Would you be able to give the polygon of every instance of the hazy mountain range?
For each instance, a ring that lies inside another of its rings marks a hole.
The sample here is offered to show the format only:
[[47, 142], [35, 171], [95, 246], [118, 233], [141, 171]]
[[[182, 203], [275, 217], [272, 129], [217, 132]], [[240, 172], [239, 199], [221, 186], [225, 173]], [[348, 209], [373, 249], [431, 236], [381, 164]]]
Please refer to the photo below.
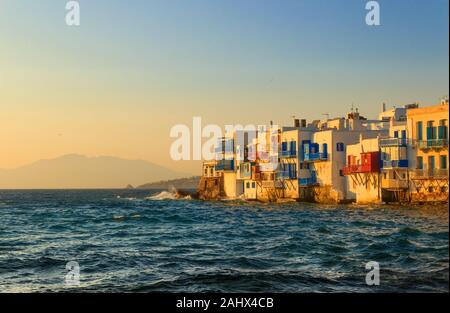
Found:
[[0, 189], [28, 189], [101, 188], [123, 188], [128, 185], [139, 186], [148, 183], [164, 180], [173, 179], [192, 176], [189, 174], [176, 172], [162, 166], [157, 165], [147, 161], [139, 160], [129, 160], [113, 157], [104, 156], [96, 157], [89, 157], [75, 154], [71, 154], [48, 160], [41, 160], [31, 164], [14, 169], [8, 169], [0, 170]]

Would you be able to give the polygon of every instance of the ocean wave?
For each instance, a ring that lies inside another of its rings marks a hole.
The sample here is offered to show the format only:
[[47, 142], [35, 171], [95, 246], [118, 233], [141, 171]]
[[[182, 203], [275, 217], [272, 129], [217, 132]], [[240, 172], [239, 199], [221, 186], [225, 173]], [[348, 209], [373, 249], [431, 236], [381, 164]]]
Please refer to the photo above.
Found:
[[448, 292], [448, 212], [442, 213], [446, 218], [435, 218], [434, 212], [416, 213], [418, 209], [402, 210], [367, 210], [363, 208], [355, 212], [344, 207], [323, 206], [303, 203], [271, 204], [228, 202], [178, 201], [186, 198], [189, 194], [172, 190], [159, 190], [152, 193], [136, 189], [119, 193], [113, 190], [93, 191], [50, 191], [44, 194], [37, 192], [2, 192], [2, 201], [8, 203], [8, 207], [3, 209], [0, 224], [0, 291], [16, 290], [72, 292], [64, 286], [65, 264], [69, 261], [78, 261], [81, 267], [82, 285], [74, 291], [86, 292], [175, 291], [258, 292], [359, 292], [374, 291], [365, 284], [365, 264], [372, 260], [380, 263], [382, 284], [375, 291], [398, 292], [431, 291]]
[[149, 196], [145, 198], [148, 200], [158, 201], [169, 200], [191, 200], [193, 196], [189, 195], [185, 195], [181, 194], [178, 190], [174, 189], [173, 190], [167, 191], [162, 191], [155, 195]]

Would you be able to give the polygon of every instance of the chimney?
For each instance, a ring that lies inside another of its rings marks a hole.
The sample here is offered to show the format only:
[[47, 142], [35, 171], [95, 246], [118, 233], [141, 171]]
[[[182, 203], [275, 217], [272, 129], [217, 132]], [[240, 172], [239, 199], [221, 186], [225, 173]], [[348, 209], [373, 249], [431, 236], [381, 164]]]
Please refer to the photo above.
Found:
[[306, 128], [306, 123], [307, 123], [306, 119], [302, 119], [301, 122], [301, 126], [302, 128]]
[[298, 119], [294, 119], [294, 127], [299, 128], [300, 126], [300, 120]]
[[383, 102], [382, 105], [382, 112], [385, 112], [386, 110], [386, 103]]

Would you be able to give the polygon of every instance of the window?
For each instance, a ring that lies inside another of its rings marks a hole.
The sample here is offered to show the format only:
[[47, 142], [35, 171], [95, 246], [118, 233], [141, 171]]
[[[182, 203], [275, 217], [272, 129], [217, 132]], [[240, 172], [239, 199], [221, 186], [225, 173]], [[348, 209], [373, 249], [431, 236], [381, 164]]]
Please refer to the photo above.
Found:
[[247, 182], [246, 184], [246, 188], [249, 189], [250, 187], [250, 182]]
[[394, 138], [399, 138], [399, 132], [398, 131], [394, 131]]
[[339, 153], [340, 152], [344, 151], [344, 143], [340, 142], [338, 144], [337, 142], [336, 149]]
[[447, 120], [443, 119], [445, 120], [440, 120], [438, 130], [438, 139], [447, 139], [448, 135], [448, 131]]
[[423, 157], [419, 156], [418, 158], [417, 156], [417, 169], [421, 169], [419, 170], [423, 169]]
[[295, 152], [296, 150], [296, 143], [295, 141], [291, 141], [290, 144], [290, 150], [291, 152]]
[[436, 137], [436, 127], [434, 125], [434, 121], [428, 121], [427, 124], [427, 140], [431, 140], [436, 139], [437, 135]]
[[435, 157], [433, 156], [429, 156], [428, 159], [428, 169], [431, 170], [435, 169]]
[[402, 139], [406, 139], [406, 130], [402, 130], [401, 133], [401, 137]]
[[423, 140], [422, 130], [423, 126], [423, 123], [420, 121], [416, 123], [416, 133], [417, 131], [416, 136], [417, 140]]
[[300, 169], [305, 169], [306, 170], [310, 168], [309, 165], [309, 163], [300, 163]]
[[255, 186], [255, 182], [252, 182], [252, 187], [254, 190]]
[[323, 143], [322, 146], [322, 152], [324, 156], [327, 156], [328, 154], [328, 145], [325, 143]]
[[447, 155], [441, 155], [440, 158], [440, 169], [444, 169], [443, 170], [447, 169]]

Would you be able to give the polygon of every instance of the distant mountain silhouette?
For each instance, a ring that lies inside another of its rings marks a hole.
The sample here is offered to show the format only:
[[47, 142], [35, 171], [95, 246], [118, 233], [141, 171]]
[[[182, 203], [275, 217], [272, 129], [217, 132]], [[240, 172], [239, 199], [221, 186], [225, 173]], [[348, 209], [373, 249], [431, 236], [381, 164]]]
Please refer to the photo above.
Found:
[[62, 189], [67, 188], [123, 188], [129, 184], [137, 186], [147, 183], [190, 176], [189, 174], [179, 173], [158, 165], [142, 160], [129, 160], [113, 157], [106, 156], [94, 157], [88, 157], [81, 155], [71, 154], [48, 160], [41, 160], [31, 164], [16, 169], [0, 170], [0, 189], [53, 189], [58, 188]]

